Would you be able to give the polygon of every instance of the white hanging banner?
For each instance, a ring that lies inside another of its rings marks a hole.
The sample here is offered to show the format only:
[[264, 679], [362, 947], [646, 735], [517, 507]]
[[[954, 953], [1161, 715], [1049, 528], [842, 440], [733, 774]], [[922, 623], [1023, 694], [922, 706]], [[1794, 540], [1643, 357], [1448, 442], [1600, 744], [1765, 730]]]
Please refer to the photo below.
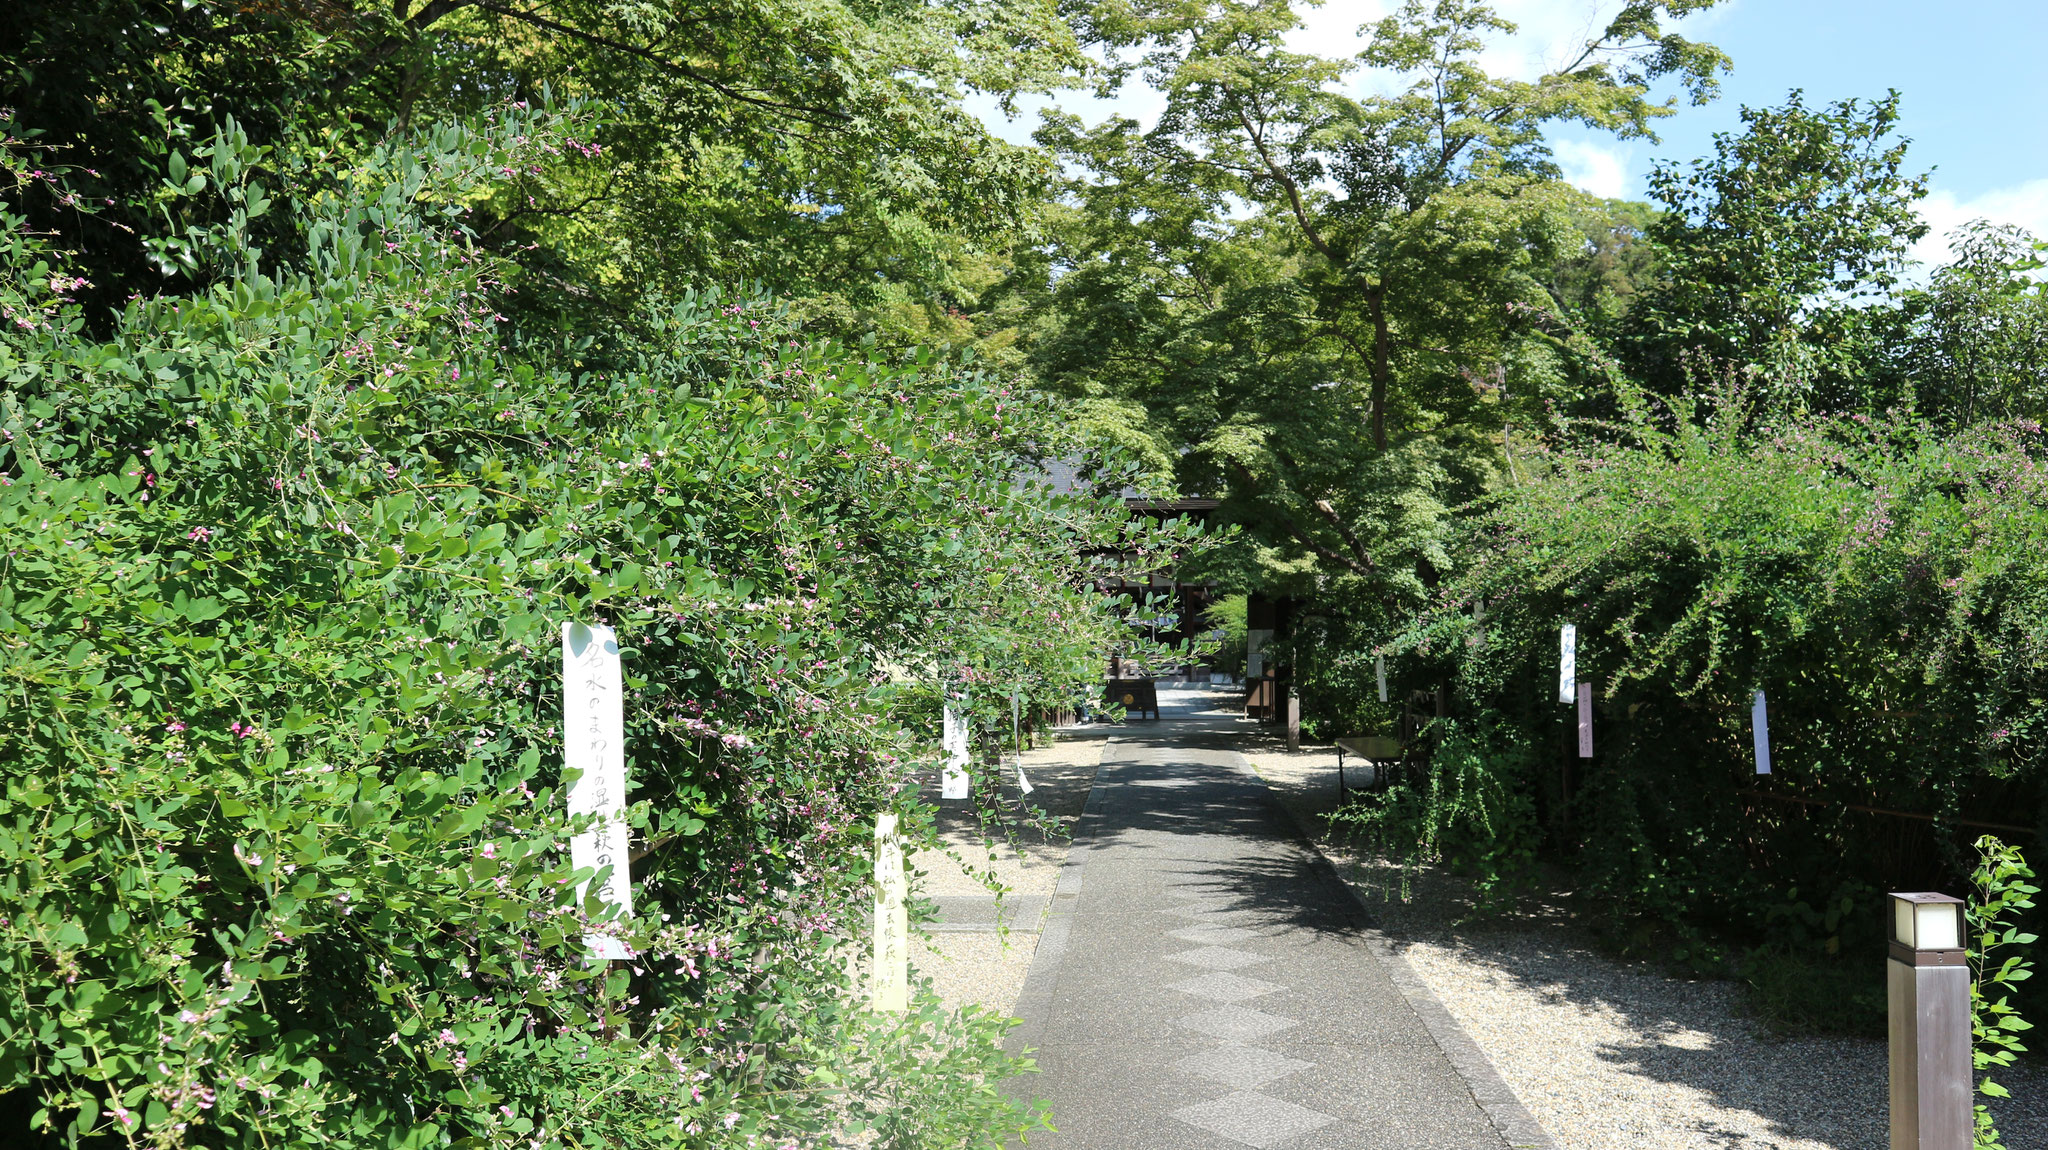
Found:
[[[630, 879], [630, 829], [625, 819], [626, 780], [623, 750], [622, 680], [617, 638], [610, 627], [569, 622], [563, 624], [564, 765], [568, 772], [581, 772], [567, 791], [568, 814], [599, 816], [591, 828], [571, 835], [571, 864], [575, 869], [610, 870], [596, 896], [626, 917], [632, 914]], [[601, 959], [629, 959], [631, 955], [623, 940], [594, 932], [584, 937], [594, 956]], [[588, 879], [576, 888], [579, 906], [591, 892]]]
[[1022, 762], [1023, 745], [1021, 733], [1021, 693], [1013, 691], [1012, 696], [1013, 740], [1016, 750], [1016, 771], [1018, 787], [1022, 795], [1029, 796], [1034, 789], [1025, 774]]
[[944, 755], [941, 796], [944, 800], [967, 799], [969, 792], [969, 775], [970, 747], [966, 717], [956, 709], [953, 703], [949, 702], [944, 706], [943, 719], [942, 750]]
[[1759, 688], [1754, 694], [1751, 716], [1752, 720], [1755, 761], [1755, 774], [1768, 775], [1772, 773], [1767, 707], [1765, 692]]
[[1590, 759], [1593, 755], [1592, 704], [1592, 684], [1583, 682], [1576, 685], [1578, 712], [1578, 756], [1583, 759]]
[[1385, 703], [1389, 701], [1386, 673], [1385, 659], [1383, 655], [1375, 655], [1375, 662], [1378, 696], [1380, 702]]
[[1572, 624], [1564, 624], [1561, 629], [1561, 643], [1558, 702], [1563, 703], [1573, 703], [1576, 696], [1576, 627]]
[[908, 937], [907, 910], [907, 875], [895, 813], [878, 815], [875, 829], [874, 890], [870, 995], [871, 1010], [903, 1012], [908, 1004], [907, 977]]

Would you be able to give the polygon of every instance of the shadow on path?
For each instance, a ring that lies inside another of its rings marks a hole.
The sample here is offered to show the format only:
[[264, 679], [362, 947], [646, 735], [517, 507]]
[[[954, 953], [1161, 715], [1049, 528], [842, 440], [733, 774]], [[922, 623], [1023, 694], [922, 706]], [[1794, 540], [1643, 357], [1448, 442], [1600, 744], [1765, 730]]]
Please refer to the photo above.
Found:
[[[1434, 1002], [1413, 1005], [1420, 983], [1405, 982], [1376, 954], [1359, 905], [1233, 748], [1237, 737], [1228, 720], [1171, 715], [1161, 721], [1120, 726], [1105, 754], [1023, 996], [1017, 1044], [1034, 1048], [1042, 1073], [1019, 1087], [1050, 1100], [1059, 1132], [1033, 1143], [1118, 1150], [1224, 1146], [1473, 1150], [1508, 1147], [1500, 1116], [1519, 1109], [1496, 1081], [1473, 1083], [1431, 1029], [1451, 1024]], [[1539, 1132], [1515, 1144], [1541, 1144]]]

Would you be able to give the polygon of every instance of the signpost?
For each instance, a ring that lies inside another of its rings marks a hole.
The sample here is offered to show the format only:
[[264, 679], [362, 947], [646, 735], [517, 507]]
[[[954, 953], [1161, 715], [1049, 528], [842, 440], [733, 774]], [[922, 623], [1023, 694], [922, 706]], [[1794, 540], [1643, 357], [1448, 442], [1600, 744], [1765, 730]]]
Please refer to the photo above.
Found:
[[[569, 622], [563, 625], [564, 764], [567, 771], [576, 776], [568, 791], [568, 811], [571, 816], [596, 815], [593, 826], [571, 836], [571, 866], [604, 873], [597, 894], [601, 902], [617, 908], [622, 918], [632, 914], [629, 866], [630, 830], [625, 820], [626, 782], [623, 751], [623, 691], [617, 637], [610, 627]], [[632, 956], [622, 939], [593, 932], [584, 938], [597, 959], [627, 959]], [[576, 888], [579, 906], [588, 897], [594, 876]]]
[[892, 813], [878, 815], [875, 830], [874, 876], [875, 880], [870, 1003], [872, 1011], [905, 1011], [908, 1004], [907, 960], [908, 956], [907, 880], [903, 850], [898, 831], [898, 816]]
[[1377, 683], [1378, 702], [1387, 703], [1389, 699], [1386, 672], [1385, 660], [1383, 655], [1375, 655], [1375, 668]]

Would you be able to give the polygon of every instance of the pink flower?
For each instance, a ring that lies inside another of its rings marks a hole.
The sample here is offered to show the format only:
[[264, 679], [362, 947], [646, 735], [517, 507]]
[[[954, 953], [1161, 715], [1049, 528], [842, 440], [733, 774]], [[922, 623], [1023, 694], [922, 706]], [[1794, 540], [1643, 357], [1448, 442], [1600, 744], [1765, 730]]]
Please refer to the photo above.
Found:
[[480, 848], [479, 852], [480, 856], [486, 859], [494, 859], [498, 858], [495, 843], [487, 842]]

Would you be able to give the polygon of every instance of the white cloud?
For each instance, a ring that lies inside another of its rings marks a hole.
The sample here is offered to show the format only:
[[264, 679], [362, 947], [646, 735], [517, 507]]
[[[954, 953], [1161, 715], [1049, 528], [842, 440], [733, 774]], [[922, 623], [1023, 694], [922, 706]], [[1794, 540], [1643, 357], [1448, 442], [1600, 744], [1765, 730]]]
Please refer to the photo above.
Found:
[[1491, 72], [1529, 81], [1570, 62], [1582, 52], [1585, 44], [1599, 34], [1622, 5], [1606, 0], [1498, 0], [1495, 6], [1499, 15], [1518, 26], [1515, 35], [1493, 41], [1480, 55], [1481, 65]]
[[1949, 262], [1949, 233], [1971, 220], [1982, 218], [1995, 223], [2018, 225], [2040, 238], [2048, 238], [2048, 177], [1991, 190], [1964, 200], [1946, 189], [1935, 188], [1919, 204], [1921, 217], [1930, 227], [1929, 233], [1913, 249], [1912, 256], [1929, 267]]
[[1552, 140], [1553, 153], [1568, 182], [1593, 195], [1613, 199], [1623, 198], [1630, 190], [1629, 164], [1631, 149], [1623, 145], [1612, 145], [1586, 140], [1564, 138]]

